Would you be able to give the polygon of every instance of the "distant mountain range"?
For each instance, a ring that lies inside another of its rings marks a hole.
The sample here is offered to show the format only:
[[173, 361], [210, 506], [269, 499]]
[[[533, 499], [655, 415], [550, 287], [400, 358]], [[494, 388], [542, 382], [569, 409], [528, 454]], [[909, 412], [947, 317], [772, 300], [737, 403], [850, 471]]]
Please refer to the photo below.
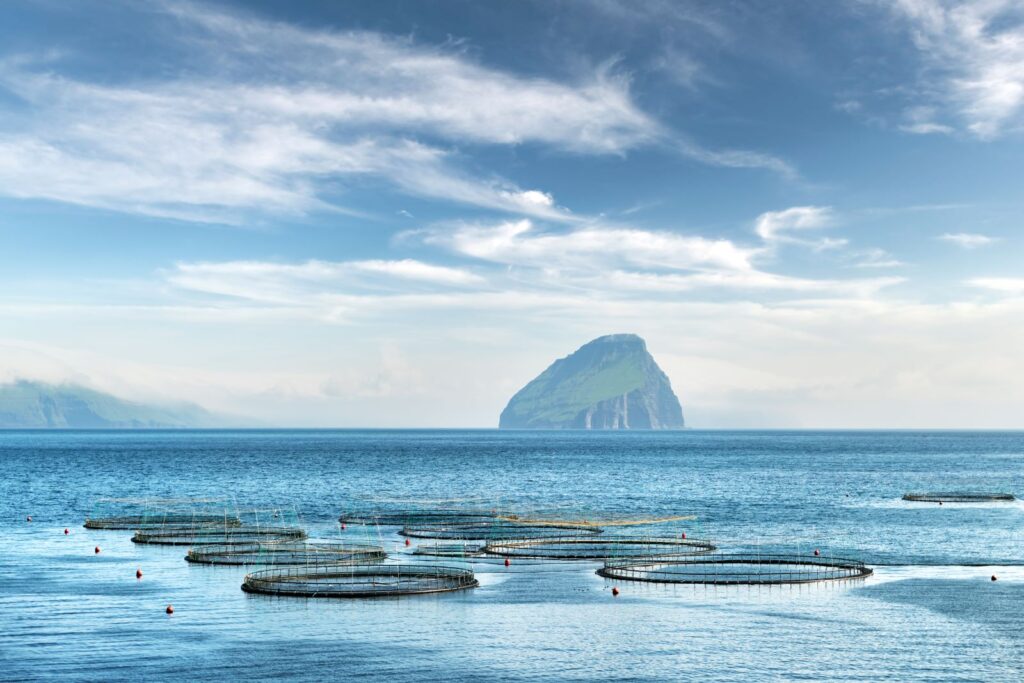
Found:
[[135, 429], [223, 427], [228, 425], [229, 420], [213, 414], [194, 404], [179, 404], [172, 406], [160, 406], [127, 401], [108, 394], [77, 385], [54, 385], [31, 381], [19, 381], [0, 386], [0, 429]]
[[519, 429], [681, 429], [685, 425], [680, 403], [673, 391], [668, 378], [647, 350], [644, 340], [635, 334], [617, 334], [600, 337], [586, 344], [572, 354], [556, 361], [541, 374], [513, 396], [500, 416], [499, 427]]

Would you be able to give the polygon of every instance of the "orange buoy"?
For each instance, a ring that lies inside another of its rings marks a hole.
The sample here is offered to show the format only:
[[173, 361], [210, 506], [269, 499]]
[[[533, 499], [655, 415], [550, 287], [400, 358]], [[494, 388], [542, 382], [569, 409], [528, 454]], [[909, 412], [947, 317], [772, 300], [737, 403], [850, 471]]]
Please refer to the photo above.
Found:
[[813, 554], [815, 555], [813, 556], [820, 556], [820, 551], [817, 549], [815, 549]]
[[504, 564], [505, 567], [509, 567], [510, 565], [510, 561], [507, 557], [506, 559], [505, 557]]
[[172, 605], [169, 604], [166, 608], [165, 612], [169, 615], [174, 613], [174, 609]]
[[140, 570], [142, 569], [137, 569], [136, 573], [136, 577], [137, 579], [141, 579], [143, 575], [143, 572]]
[[407, 547], [411, 545], [410, 539], [406, 538], [405, 541], [405, 546], [407, 546]]
[[614, 597], [616, 597], [619, 595], [619, 591], [617, 587], [613, 587], [611, 592]]
[[94, 553], [98, 555], [101, 551], [99, 546], [96, 546], [94, 549]]
[[992, 575], [991, 577], [991, 581], [993, 582], [997, 581], [997, 577], [996, 575]]
[[70, 529], [66, 528], [64, 530], [64, 535], [69, 535], [69, 530]]

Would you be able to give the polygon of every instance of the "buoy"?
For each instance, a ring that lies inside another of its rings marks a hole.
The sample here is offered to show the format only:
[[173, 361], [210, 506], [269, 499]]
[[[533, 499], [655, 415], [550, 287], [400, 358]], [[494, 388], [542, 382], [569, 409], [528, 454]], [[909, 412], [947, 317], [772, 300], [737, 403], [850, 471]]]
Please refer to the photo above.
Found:
[[32, 522], [32, 518], [31, 515], [30, 515], [26, 517], [26, 521], [28, 522]]
[[343, 523], [341, 524], [341, 528], [343, 531], [346, 530], [346, 525], [347, 524]]
[[140, 570], [142, 569], [137, 569], [136, 573], [136, 577], [137, 579], [141, 579], [143, 575], [143, 572]]
[[507, 557], [506, 559], [505, 557], [504, 564], [505, 567], [509, 567], [510, 565], [510, 561]]
[[938, 501], [938, 505], [941, 506], [943, 505], [943, 502], [942, 501]]
[[997, 581], [997, 577], [996, 575], [992, 575], [991, 577], [991, 581], [993, 582]]
[[166, 608], [165, 612], [169, 615], [174, 613], [174, 609], [172, 605], [169, 604]]
[[685, 540], [687, 537], [687, 536], [685, 532], [682, 532], [681, 535], [681, 539]]
[[820, 556], [820, 551], [817, 549], [815, 549], [814, 552], [814, 556]]
[[70, 529], [66, 528], [64, 530], [64, 535], [69, 535], [69, 530]]
[[614, 597], [616, 597], [619, 595], [619, 591], [617, 587], [613, 587], [611, 592]]
[[96, 546], [94, 549], [94, 553], [98, 555], [101, 551], [99, 546]]
[[405, 546], [407, 546], [407, 547], [411, 545], [410, 539], [406, 538], [405, 541]]

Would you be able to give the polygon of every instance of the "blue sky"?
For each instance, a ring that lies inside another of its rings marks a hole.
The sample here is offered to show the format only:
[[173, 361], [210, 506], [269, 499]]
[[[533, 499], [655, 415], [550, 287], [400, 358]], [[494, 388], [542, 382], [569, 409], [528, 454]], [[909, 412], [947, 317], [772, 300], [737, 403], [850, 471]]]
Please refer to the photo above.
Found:
[[1019, 427], [1024, 393], [1024, 280], [1020, 218], [1024, 204], [1024, 6], [1016, 0], [851, 2], [337, 2], [66, 3], [4, 2], [0, 18], [0, 377], [79, 382], [137, 400], [186, 401], [276, 424], [303, 426], [492, 426], [508, 397], [551, 362], [595, 336], [619, 331], [640, 333], [673, 381], [691, 425], [699, 427]]

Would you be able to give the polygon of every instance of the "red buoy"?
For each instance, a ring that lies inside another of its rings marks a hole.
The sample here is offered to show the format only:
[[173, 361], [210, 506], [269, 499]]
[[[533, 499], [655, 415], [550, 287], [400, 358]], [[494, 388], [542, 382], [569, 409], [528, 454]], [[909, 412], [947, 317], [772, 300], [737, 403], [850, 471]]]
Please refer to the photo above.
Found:
[[611, 593], [612, 591], [612, 595], [616, 597], [619, 595], [619, 591], [617, 587], [613, 587]]
[[993, 582], [997, 581], [997, 577], [996, 575], [992, 575], [991, 577], [991, 581]]
[[510, 565], [510, 561], [507, 557], [506, 559], [505, 557], [504, 564], [505, 567], [509, 567]]
[[69, 530], [70, 529], [66, 528], [64, 530], [64, 535], [69, 535]]
[[174, 609], [172, 605], [169, 604], [166, 608], [165, 612], [169, 615], [174, 613]]
[[686, 532], [682, 532], [681, 535], [681, 539], [685, 540], [687, 537], [687, 536]]
[[820, 556], [820, 551], [817, 549], [815, 549], [814, 552], [814, 556]]
[[140, 570], [142, 569], [137, 569], [136, 573], [136, 577], [137, 579], [141, 579], [143, 575], [143, 572]]
[[410, 539], [406, 538], [405, 541], [405, 546], [407, 546], [407, 547], [411, 545]]
[[343, 523], [341, 524], [341, 528], [343, 531], [346, 530], [346, 525], [347, 524]]
[[97, 554], [101, 553], [99, 545], [94, 548], [94, 553]]

